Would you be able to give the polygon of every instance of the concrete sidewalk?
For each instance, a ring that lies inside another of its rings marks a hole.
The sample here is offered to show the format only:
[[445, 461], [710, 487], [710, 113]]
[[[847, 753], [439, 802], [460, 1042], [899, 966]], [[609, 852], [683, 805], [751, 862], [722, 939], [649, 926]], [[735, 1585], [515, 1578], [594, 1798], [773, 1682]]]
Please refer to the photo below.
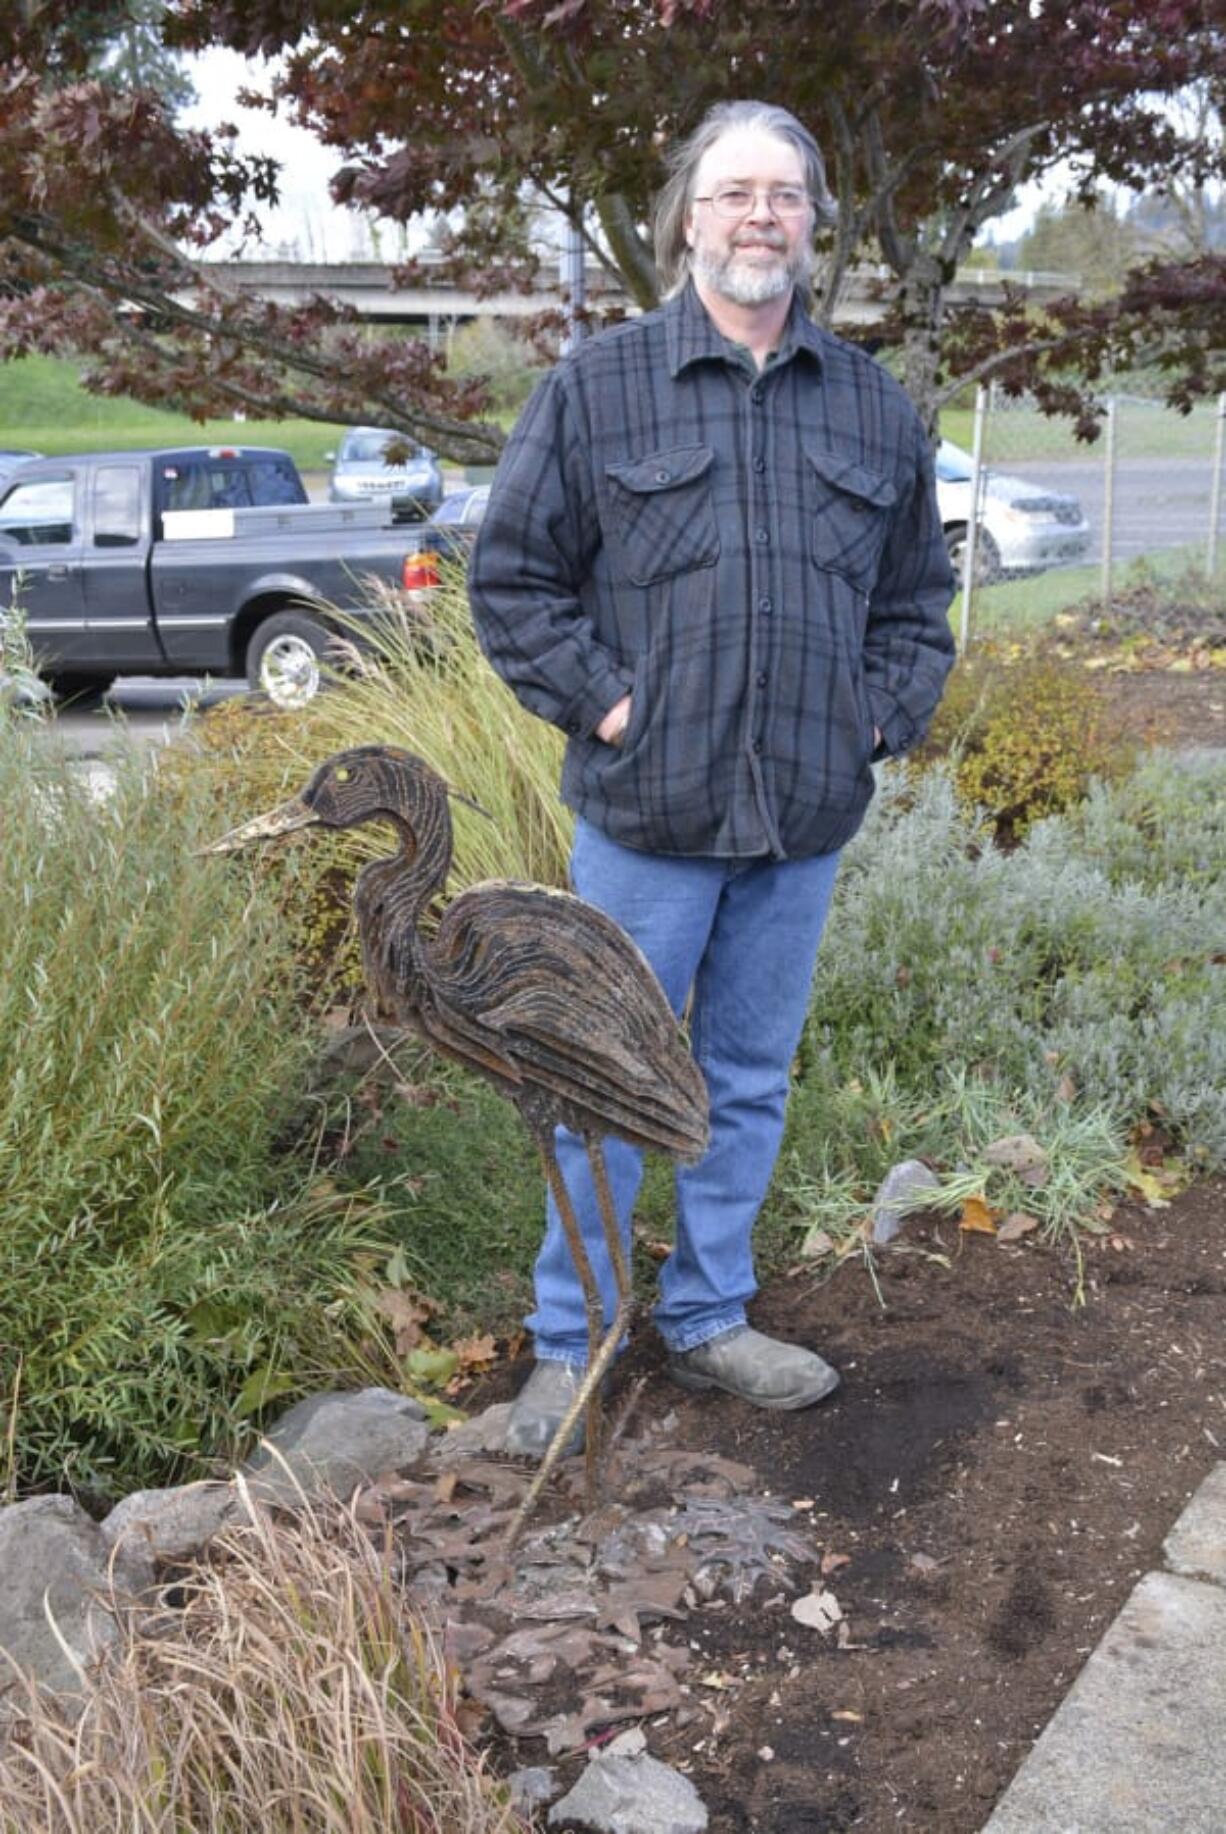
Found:
[[1226, 1466], [1223, 1462], [1202, 1483], [1164, 1543], [1164, 1568], [1141, 1579], [1003, 1796], [982, 1834], [1222, 1834], [1226, 1827]]

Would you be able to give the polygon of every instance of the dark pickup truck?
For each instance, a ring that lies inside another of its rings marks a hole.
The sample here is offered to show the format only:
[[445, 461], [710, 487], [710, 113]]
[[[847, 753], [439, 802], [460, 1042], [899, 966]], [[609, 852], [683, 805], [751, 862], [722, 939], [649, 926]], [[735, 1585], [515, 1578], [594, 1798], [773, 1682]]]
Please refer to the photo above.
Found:
[[427, 533], [399, 519], [393, 505], [312, 505], [287, 453], [250, 446], [95, 453], [26, 461], [0, 489], [0, 611], [18, 602], [35, 652], [54, 685], [62, 689], [128, 674], [242, 676], [282, 707], [302, 706], [317, 692], [332, 608], [362, 616], [368, 576], [409, 592], [435, 578]]

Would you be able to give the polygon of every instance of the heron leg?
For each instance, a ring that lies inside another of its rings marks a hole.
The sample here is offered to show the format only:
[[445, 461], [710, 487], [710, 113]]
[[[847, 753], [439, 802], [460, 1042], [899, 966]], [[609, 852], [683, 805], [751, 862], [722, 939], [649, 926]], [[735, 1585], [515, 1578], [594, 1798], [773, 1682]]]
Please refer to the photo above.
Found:
[[[596, 1362], [604, 1334], [603, 1303], [570, 1196], [553, 1148], [552, 1139], [541, 1143], [540, 1149], [546, 1177], [561, 1219], [584, 1295], [588, 1335], [588, 1369]], [[598, 1468], [602, 1423], [600, 1397], [598, 1388], [588, 1400], [585, 1430], [585, 1470], [589, 1497], [593, 1496]]]
[[505, 1546], [508, 1553], [513, 1550], [581, 1414], [586, 1409], [585, 1438], [585, 1475], [589, 1508], [595, 1505], [601, 1423], [600, 1384], [613, 1358], [623, 1330], [620, 1305], [613, 1329], [603, 1334], [603, 1304], [566, 1184], [556, 1160], [551, 1136], [539, 1136], [537, 1143], [549, 1187], [554, 1197], [584, 1295], [588, 1327], [589, 1349], [587, 1370], [538, 1467], [508, 1530]]

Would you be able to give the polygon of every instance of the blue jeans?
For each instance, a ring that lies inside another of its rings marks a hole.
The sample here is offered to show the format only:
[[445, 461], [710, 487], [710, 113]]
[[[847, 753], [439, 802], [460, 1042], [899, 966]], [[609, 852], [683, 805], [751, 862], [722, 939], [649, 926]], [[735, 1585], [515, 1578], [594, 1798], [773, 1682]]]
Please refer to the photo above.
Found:
[[[670, 1351], [686, 1351], [745, 1321], [745, 1304], [756, 1293], [751, 1234], [772, 1174], [781, 1139], [791, 1066], [806, 1015], [814, 965], [838, 866], [838, 853], [795, 861], [729, 860], [650, 855], [625, 848], [582, 820], [578, 821], [571, 870], [575, 891], [614, 917], [642, 948], [677, 1013], [692, 986], [691, 1042], [710, 1095], [711, 1141], [702, 1162], [676, 1173], [676, 1246], [660, 1270], [660, 1298], [652, 1316]], [[587, 1361], [586, 1311], [568, 1243], [551, 1197], [545, 1239], [535, 1267], [536, 1310], [527, 1320], [539, 1359]], [[614, 1313], [616, 1293], [583, 1141], [563, 1128], [555, 1134], [558, 1159], [603, 1298], [607, 1323]], [[642, 1153], [622, 1140], [607, 1139], [604, 1148], [612, 1193], [627, 1246], [633, 1206], [642, 1176]]]

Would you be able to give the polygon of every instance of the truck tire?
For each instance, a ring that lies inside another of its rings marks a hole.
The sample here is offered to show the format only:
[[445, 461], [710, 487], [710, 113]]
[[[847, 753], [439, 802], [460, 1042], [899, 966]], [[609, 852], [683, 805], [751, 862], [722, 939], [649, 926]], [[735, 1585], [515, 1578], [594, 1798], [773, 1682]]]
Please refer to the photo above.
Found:
[[287, 611], [269, 616], [257, 627], [250, 640], [246, 656], [246, 672], [250, 688], [266, 695], [275, 706], [287, 710], [301, 709], [316, 697], [322, 685], [320, 663], [329, 640], [329, 633], [321, 623], [303, 612]]

